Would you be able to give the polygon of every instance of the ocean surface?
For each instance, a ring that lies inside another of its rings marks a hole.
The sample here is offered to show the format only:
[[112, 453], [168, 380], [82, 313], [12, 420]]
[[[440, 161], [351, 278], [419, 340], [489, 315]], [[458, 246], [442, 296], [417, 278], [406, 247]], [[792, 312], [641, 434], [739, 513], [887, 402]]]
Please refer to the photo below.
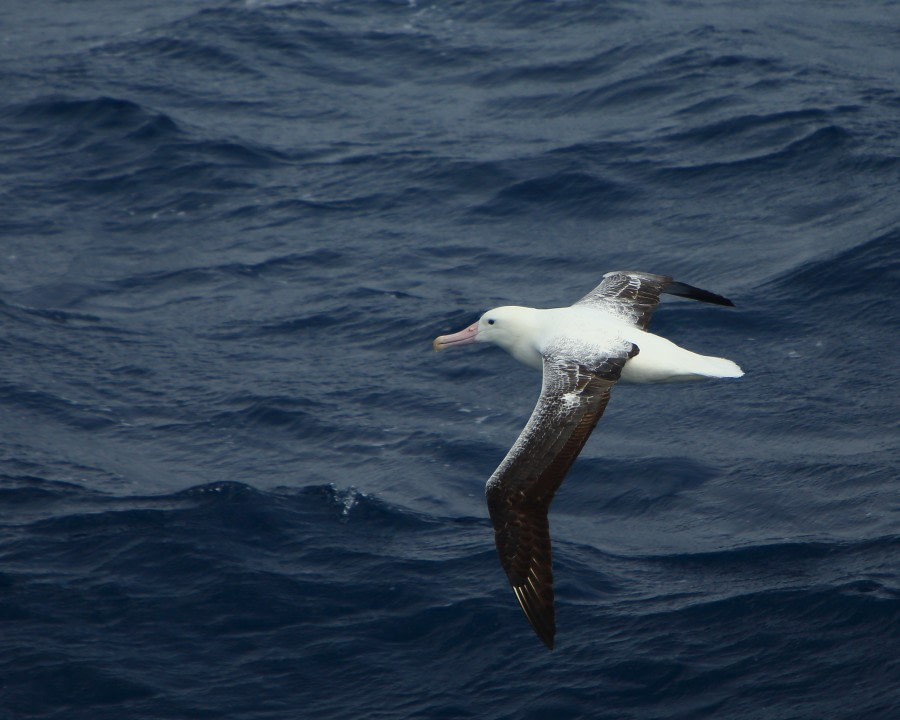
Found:
[[[0, 718], [277, 720], [298, 718], [895, 720], [900, 717], [900, 394], [900, 4], [893, 2], [437, 1], [37, 0], [0, 6]], [[733, 310], [674, 298], [661, 304], [650, 328], [695, 351], [732, 358], [747, 372], [739, 381], [614, 388], [608, 410], [552, 505], [558, 632], [553, 653], [532, 633], [498, 564], [483, 485], [523, 427], [540, 389], [540, 376], [494, 347], [432, 353], [433, 337], [460, 329], [495, 305], [568, 306], [616, 268], [665, 273], [733, 299]]]

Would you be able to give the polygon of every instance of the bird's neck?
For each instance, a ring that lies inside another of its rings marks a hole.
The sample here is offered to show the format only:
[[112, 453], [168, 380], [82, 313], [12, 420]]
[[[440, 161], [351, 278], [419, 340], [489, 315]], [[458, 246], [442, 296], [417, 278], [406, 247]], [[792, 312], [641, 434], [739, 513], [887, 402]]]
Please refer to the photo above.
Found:
[[546, 331], [545, 324], [548, 319], [546, 315], [547, 311], [533, 308], [521, 308], [521, 312], [516, 319], [516, 332], [505, 337], [498, 344], [520, 362], [528, 366], [541, 370], [543, 366], [542, 356], [540, 350], [540, 338]]

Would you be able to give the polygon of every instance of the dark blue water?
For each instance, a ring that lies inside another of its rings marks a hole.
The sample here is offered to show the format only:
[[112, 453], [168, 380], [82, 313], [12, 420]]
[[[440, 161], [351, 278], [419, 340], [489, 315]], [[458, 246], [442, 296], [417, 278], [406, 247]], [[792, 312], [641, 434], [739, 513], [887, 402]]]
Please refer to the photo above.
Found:
[[[896, 3], [452, 2], [40, 1], [0, 10], [0, 718], [182, 718], [335, 718], [884, 719], [900, 718], [900, 490], [897, 479], [900, 234], [900, 12]], [[494, 348], [433, 355], [431, 338], [463, 327], [495, 304], [567, 305], [594, 287], [604, 272], [622, 267], [668, 274], [734, 299], [734, 311], [673, 299], [654, 316], [654, 330], [696, 351], [734, 358], [748, 374], [738, 382], [615, 388], [609, 409], [551, 508], [559, 626], [556, 651], [548, 653], [529, 629], [496, 559], [482, 486], [524, 425], [541, 385], [538, 375]]]

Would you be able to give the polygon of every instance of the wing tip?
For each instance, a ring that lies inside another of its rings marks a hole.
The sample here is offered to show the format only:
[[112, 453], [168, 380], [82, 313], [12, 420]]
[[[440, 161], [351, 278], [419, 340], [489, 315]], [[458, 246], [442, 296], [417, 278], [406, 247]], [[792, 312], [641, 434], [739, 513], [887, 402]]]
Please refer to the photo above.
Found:
[[663, 292], [667, 294], [683, 297], [703, 302], [725, 306], [734, 307], [734, 303], [729, 299], [715, 293], [692, 286], [688, 284], [676, 281], [672, 281], [664, 288]]
[[513, 585], [513, 590], [526, 617], [535, 633], [550, 651], [554, 650], [555, 634], [555, 613], [554, 604], [551, 597], [549, 605], [541, 602], [540, 598], [525, 585]]

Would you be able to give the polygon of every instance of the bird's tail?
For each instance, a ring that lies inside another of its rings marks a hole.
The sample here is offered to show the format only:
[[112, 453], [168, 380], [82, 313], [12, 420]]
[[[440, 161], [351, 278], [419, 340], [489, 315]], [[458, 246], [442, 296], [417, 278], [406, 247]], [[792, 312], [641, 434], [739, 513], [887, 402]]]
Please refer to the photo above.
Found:
[[744, 375], [742, 369], [734, 362], [725, 358], [708, 356], [702, 356], [702, 361], [697, 363], [692, 369], [695, 372], [706, 377], [719, 378], [738, 378]]

